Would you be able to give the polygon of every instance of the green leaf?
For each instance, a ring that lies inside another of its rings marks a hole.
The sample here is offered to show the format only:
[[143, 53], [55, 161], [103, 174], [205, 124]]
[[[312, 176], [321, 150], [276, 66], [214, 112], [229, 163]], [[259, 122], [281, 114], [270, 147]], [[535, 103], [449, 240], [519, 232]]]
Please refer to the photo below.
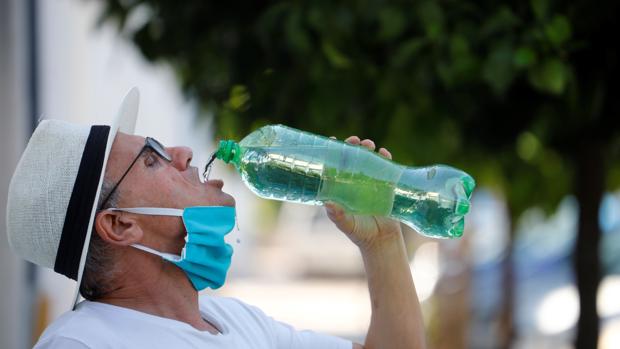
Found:
[[380, 29], [378, 35], [380, 39], [387, 40], [392, 39], [396, 37], [402, 33], [406, 25], [406, 21], [402, 11], [400, 11], [394, 8], [385, 8], [380, 11], [379, 16]]
[[610, 190], [616, 190], [620, 188], [620, 166], [616, 163], [611, 166], [611, 167], [609, 171], [607, 183], [607, 188]]
[[248, 109], [250, 99], [250, 95], [248, 91], [246, 86], [240, 85], [236, 85], [231, 88], [230, 94], [227, 105], [232, 111], [238, 112], [246, 110]]
[[445, 62], [438, 62], [436, 65], [437, 72], [441, 80], [445, 86], [451, 87], [454, 85], [455, 79], [454, 72], [452, 68], [452, 66]]
[[529, 71], [528, 76], [530, 82], [532, 86], [540, 91], [556, 95], [562, 94], [565, 90], [568, 79], [568, 68], [562, 61], [556, 58], [553, 58], [546, 61], [542, 64], [534, 67], [533, 69]]
[[469, 55], [470, 51], [469, 43], [467, 39], [464, 35], [454, 34], [450, 39], [450, 53], [453, 59], [459, 59], [465, 56]]
[[531, 162], [535, 158], [539, 151], [541, 147], [540, 142], [536, 136], [532, 132], [526, 131], [520, 135], [517, 141], [517, 153], [523, 160], [527, 162]]
[[418, 15], [419, 19], [428, 38], [434, 40], [438, 40], [441, 36], [443, 32], [444, 22], [443, 10], [436, 1], [424, 1], [419, 5], [418, 9], [419, 13]]
[[514, 65], [518, 68], [527, 68], [531, 66], [536, 63], [537, 59], [537, 54], [532, 48], [523, 46], [518, 48], [515, 52], [514, 59]]
[[565, 16], [561, 15], [556, 15], [550, 22], [545, 25], [544, 30], [546, 36], [549, 40], [554, 46], [559, 46], [563, 44], [570, 39], [571, 35], [571, 28], [570, 24], [568, 20]]
[[467, 37], [461, 34], [453, 34], [450, 40], [450, 55], [453, 74], [456, 81], [454, 82], [470, 81], [471, 77], [477, 79], [479, 73], [477, 70], [477, 57], [473, 54], [470, 48], [470, 42]]
[[401, 67], [405, 65], [415, 57], [418, 52], [427, 44], [427, 38], [414, 38], [403, 42], [397, 49], [391, 59], [393, 65], [397, 67]]
[[530, 0], [530, 5], [536, 17], [540, 20], [546, 18], [548, 12], [549, 6], [549, 0]]
[[296, 9], [287, 17], [286, 24], [286, 29], [285, 33], [287, 37], [289, 45], [298, 52], [303, 54], [311, 50], [311, 45], [310, 40], [308, 34], [302, 23], [302, 18], [300, 10]]
[[351, 66], [351, 60], [341, 52], [333, 45], [327, 41], [323, 41], [322, 50], [325, 56], [332, 65], [337, 68], [347, 68]]
[[513, 53], [514, 51], [510, 43], [504, 42], [494, 47], [488, 56], [484, 64], [483, 71], [483, 79], [491, 86], [495, 93], [501, 95], [508, 89], [514, 78], [515, 73], [513, 63]]
[[508, 32], [513, 30], [519, 24], [520, 20], [509, 7], [505, 6], [501, 6], [497, 11], [487, 18], [485, 22], [482, 25], [480, 31], [483, 36], [487, 36], [502, 32]]

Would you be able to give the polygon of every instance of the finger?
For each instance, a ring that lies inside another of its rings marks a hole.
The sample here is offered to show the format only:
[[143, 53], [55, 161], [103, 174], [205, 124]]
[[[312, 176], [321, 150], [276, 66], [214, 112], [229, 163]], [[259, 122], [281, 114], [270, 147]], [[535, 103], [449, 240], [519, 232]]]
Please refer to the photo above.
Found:
[[369, 139], [364, 139], [360, 144], [365, 147], [372, 151], [374, 151], [376, 147], [375, 142]]
[[380, 148], [378, 153], [389, 159], [392, 159], [392, 155], [388, 150], [384, 148]]
[[339, 205], [333, 202], [325, 202], [324, 205], [328, 213], [332, 213], [336, 214], [337, 213], [341, 213], [340, 211], [344, 212], [343, 208]]
[[326, 202], [324, 205], [326, 209], [327, 214], [334, 222], [338, 222], [343, 220], [345, 215], [345, 212], [343, 208], [339, 205], [335, 203], [331, 202]]
[[337, 138], [335, 136], [331, 136], [328, 138], [336, 140]]
[[351, 136], [346, 139], [345, 138], [345, 143], [346, 142], [350, 144], [359, 144], [360, 142], [360, 138], [356, 136]]

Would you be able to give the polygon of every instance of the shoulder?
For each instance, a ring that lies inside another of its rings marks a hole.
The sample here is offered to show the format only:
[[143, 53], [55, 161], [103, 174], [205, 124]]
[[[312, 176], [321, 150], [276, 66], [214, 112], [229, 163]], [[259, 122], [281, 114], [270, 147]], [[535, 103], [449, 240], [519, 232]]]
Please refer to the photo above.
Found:
[[263, 311], [256, 307], [243, 302], [235, 298], [212, 296], [200, 296], [200, 306], [203, 311], [214, 313], [219, 316], [238, 318], [239, 317], [250, 317], [262, 320], [267, 318]]
[[253, 337], [271, 338], [273, 335], [273, 328], [274, 320], [266, 315], [263, 311], [256, 307], [245, 303], [239, 300], [234, 298], [210, 296], [205, 296], [200, 298], [200, 306], [201, 310], [206, 316], [219, 322], [226, 329], [232, 332], [249, 334]]
[[201, 297], [201, 309], [208, 313], [213, 313], [225, 322], [228, 326], [233, 328], [239, 333], [252, 333], [247, 337], [261, 334], [266, 338], [269, 344], [264, 347], [291, 348], [318, 348], [341, 349], [348, 349], [352, 348], [352, 342], [347, 340], [306, 330], [299, 331], [292, 326], [275, 320], [267, 315], [260, 309], [234, 298], [209, 296]]
[[60, 335], [56, 335], [43, 339], [39, 340], [33, 349], [54, 349], [58, 348], [67, 349], [89, 349], [92, 347], [77, 339], [73, 338], [65, 337]]
[[101, 339], [109, 341], [111, 336], [115, 337], [108, 325], [109, 321], [106, 321], [106, 314], [98, 311], [96, 307], [91, 304], [81, 303], [76, 310], [66, 312], [48, 326], [37, 343], [36, 348], [88, 348], [90, 343], [101, 343]]

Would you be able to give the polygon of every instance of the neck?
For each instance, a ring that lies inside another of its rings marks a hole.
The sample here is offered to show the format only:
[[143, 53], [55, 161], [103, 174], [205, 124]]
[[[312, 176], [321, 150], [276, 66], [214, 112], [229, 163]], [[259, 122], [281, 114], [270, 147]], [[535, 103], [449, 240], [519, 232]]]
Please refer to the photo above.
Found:
[[116, 265], [117, 271], [111, 283], [111, 290], [97, 301], [127, 308], [154, 315], [184, 322], [199, 330], [217, 332], [215, 328], [204, 320], [201, 315], [198, 302], [198, 293], [193, 287], [189, 280], [181, 269], [157, 256], [133, 249], [126, 249]]

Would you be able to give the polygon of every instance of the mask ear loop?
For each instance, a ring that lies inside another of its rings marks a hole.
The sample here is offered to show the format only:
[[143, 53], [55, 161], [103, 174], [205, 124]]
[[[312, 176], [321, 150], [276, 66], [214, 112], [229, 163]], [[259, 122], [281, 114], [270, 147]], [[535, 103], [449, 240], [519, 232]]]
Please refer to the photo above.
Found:
[[180, 209], [169, 208], [147, 207], [134, 207], [130, 208], [109, 208], [105, 210], [114, 211], [126, 212], [130, 213], [147, 215], [166, 216], [173, 216], [182, 217], [184, 210]]
[[[166, 216], [172, 216], [183, 217], [183, 210], [179, 209], [167, 208], [143, 207], [134, 207], [132, 208], [109, 208], [106, 210], [112, 211], [125, 212], [137, 214], [151, 215]], [[139, 244], [132, 244], [131, 246], [142, 251], [156, 255], [162, 258], [171, 262], [179, 262], [183, 260], [184, 252], [185, 248], [184, 248], [181, 256], [169, 253], [161, 252], [146, 246]]]
[[138, 249], [158, 256], [171, 262], [178, 262], [182, 261], [183, 258], [180, 256], [168, 253], [158, 251], [146, 246], [138, 244], [132, 244], [131, 246]]

